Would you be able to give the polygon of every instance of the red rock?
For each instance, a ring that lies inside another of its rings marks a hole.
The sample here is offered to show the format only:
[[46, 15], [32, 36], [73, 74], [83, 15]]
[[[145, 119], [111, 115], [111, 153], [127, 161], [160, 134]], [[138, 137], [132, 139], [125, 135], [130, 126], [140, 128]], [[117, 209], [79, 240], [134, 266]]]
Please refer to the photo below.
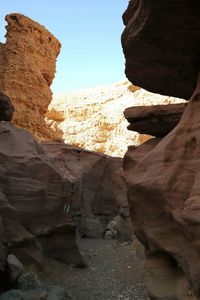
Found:
[[[145, 245], [147, 253], [156, 258], [159, 255], [164, 255], [165, 258], [172, 259], [185, 279], [190, 285], [191, 292], [199, 299], [200, 295], [200, 274], [199, 259], [200, 255], [199, 232], [199, 205], [198, 201], [199, 189], [199, 164], [200, 124], [199, 120], [200, 102], [200, 86], [198, 83], [197, 88], [188, 104], [178, 125], [149, 152], [144, 155], [138, 155], [140, 147], [136, 151], [136, 156], [128, 152], [124, 162], [125, 172], [125, 176], [129, 186], [128, 197], [131, 213], [134, 223], [134, 231], [141, 242]], [[173, 299], [183, 299], [178, 297]]]
[[25, 16], [15, 13], [6, 16], [7, 25], [6, 40], [5, 44], [0, 43], [0, 88], [5, 94], [9, 96], [15, 109], [13, 121], [18, 126], [27, 129], [34, 134], [37, 138], [50, 140], [60, 136], [58, 131], [57, 135], [45, 124], [44, 117], [48, 106], [52, 98], [52, 92], [50, 86], [53, 80], [55, 73], [55, 69], [56, 59], [60, 51], [60, 43], [45, 27]]
[[162, 137], [168, 134], [179, 122], [185, 108], [186, 104], [182, 103], [178, 104], [159, 105], [147, 106], [140, 106], [127, 108], [124, 113], [126, 119], [127, 119], [130, 124], [127, 129], [138, 132], [142, 134], [146, 134], [157, 137]]
[[128, 8], [123, 17], [124, 23], [126, 27], [122, 36], [122, 44], [126, 60], [126, 76], [133, 84], [144, 88], [152, 92], [188, 99], [190, 98], [195, 88], [196, 80], [199, 70], [199, 64], [200, 60], [199, 56], [200, 42], [199, 36], [200, 26], [199, 15], [200, 11], [199, 0], [191, 1], [185, 0], [181, 1], [167, 0], [169, 1], [151, 0], [130, 0]]
[[[70, 263], [70, 257], [73, 257], [73, 264], [78, 265], [85, 264], [78, 250], [75, 239], [75, 230], [70, 230], [71, 226], [67, 223], [72, 219], [64, 211], [64, 206], [70, 202], [75, 179], [67, 169], [63, 172], [57, 168], [52, 159], [27, 131], [20, 129], [9, 123], [0, 123], [0, 166], [0, 179], [1, 183], [0, 188], [0, 213], [2, 220], [2, 228], [1, 241], [3, 240], [11, 252], [25, 265], [36, 265], [41, 268], [43, 265], [43, 256], [46, 251], [45, 246], [41, 247], [40, 239], [50, 234], [52, 243], [52, 251], [53, 253], [54, 237], [57, 244], [60, 236], [60, 238], [63, 249], [62, 256], [60, 251], [60, 260]], [[65, 226], [66, 230], [62, 232], [62, 235], [56, 234], [58, 228]]]
[[[90, 218], [100, 215], [104, 215], [109, 219], [117, 213], [116, 200], [116, 196], [113, 187], [113, 179], [117, 170], [121, 167], [122, 159], [112, 157], [99, 153], [89, 151], [76, 147], [61, 143], [51, 142], [46, 142], [42, 144], [44, 149], [48, 152], [48, 154], [53, 160], [58, 169], [65, 170], [71, 174], [76, 180], [74, 187], [74, 194], [75, 196], [71, 203], [71, 215], [81, 214], [83, 216]], [[80, 193], [79, 197], [76, 196]]]

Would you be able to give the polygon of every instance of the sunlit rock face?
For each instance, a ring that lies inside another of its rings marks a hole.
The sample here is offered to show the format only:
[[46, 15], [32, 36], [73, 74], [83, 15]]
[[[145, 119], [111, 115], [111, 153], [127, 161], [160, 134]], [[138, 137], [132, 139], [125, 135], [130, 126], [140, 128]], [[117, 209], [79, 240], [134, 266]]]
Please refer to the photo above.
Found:
[[187, 98], [194, 92], [188, 104], [179, 106], [178, 111], [176, 106], [156, 107], [130, 108], [124, 113], [131, 124], [129, 129], [148, 132], [157, 137], [149, 140], [139, 147], [131, 146], [125, 156], [123, 164], [124, 168], [124, 175], [128, 185], [128, 200], [133, 223], [133, 229], [138, 238], [145, 246], [146, 259], [144, 277], [147, 288], [152, 299], [161, 300], [169, 299], [184, 300], [200, 298], [200, 279], [199, 212], [199, 169], [200, 163], [199, 156], [200, 138], [199, 134], [200, 96], [200, 83], [199, 79], [195, 90], [195, 84], [199, 70], [199, 30], [200, 24], [198, 16], [200, 11], [199, 2], [180, 1], [150, 1], [130, 1], [128, 10], [124, 14], [126, 28], [122, 37], [123, 46], [126, 59], [126, 74], [132, 82], [152, 91]]
[[66, 143], [82, 147], [89, 150], [100, 152], [113, 156], [122, 157], [127, 150], [128, 145], [138, 145], [150, 138], [148, 135], [127, 131], [128, 122], [124, 118], [123, 111], [130, 106], [135, 106], [159, 104], [166, 104], [180, 102], [183, 100], [170, 97], [150, 93], [133, 85], [131, 85], [129, 81], [125, 80], [122, 82], [108, 86], [95, 87], [90, 89], [63, 93], [65, 94], [55, 95], [50, 105], [46, 117], [46, 121], [55, 132], [61, 129], [63, 132], [63, 138]]
[[60, 43], [47, 29], [34, 21], [20, 14], [11, 14], [6, 16], [7, 25], [6, 40], [5, 44], [0, 43], [0, 90], [10, 97], [15, 110], [14, 117], [14, 123], [19, 126], [27, 129], [33, 133], [37, 137], [43, 139], [50, 139], [55, 138], [53, 131], [48, 128], [44, 121], [44, 115], [51, 100], [52, 94], [50, 86], [54, 77], [56, 59], [60, 50]]
[[200, 63], [199, 51], [200, 47], [200, 30], [199, 11], [200, 9], [198, 0], [191, 1], [187, 0], [179, 1], [170, 0], [166, 1], [154, 0], [131, 0], [126, 11], [123, 16], [124, 23], [126, 27], [122, 36], [122, 44], [126, 60], [126, 77], [134, 84], [140, 86], [152, 92], [188, 99], [190, 98], [194, 90]]

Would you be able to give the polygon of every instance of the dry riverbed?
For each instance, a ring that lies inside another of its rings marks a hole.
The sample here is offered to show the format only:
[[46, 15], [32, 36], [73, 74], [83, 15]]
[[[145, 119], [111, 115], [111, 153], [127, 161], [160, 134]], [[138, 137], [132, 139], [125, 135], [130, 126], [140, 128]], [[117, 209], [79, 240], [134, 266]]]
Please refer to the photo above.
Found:
[[88, 267], [84, 269], [79, 269], [67, 266], [50, 261], [48, 265], [50, 277], [50, 280], [54, 282], [54, 284], [64, 284], [73, 300], [149, 300], [144, 286], [141, 281], [141, 275], [143, 260], [143, 251], [142, 247], [136, 239], [131, 243], [123, 243], [115, 240], [97, 239], [83, 239], [78, 242], [80, 250], [84, 258], [88, 265]]

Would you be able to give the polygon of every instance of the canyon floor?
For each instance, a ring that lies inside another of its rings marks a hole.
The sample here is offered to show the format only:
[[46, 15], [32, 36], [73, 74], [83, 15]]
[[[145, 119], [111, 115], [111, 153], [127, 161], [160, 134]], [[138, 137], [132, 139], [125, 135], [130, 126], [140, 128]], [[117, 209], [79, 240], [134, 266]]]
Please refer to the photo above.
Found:
[[96, 239], [82, 239], [78, 241], [80, 250], [84, 258], [88, 265], [87, 268], [81, 269], [70, 267], [48, 259], [48, 279], [55, 284], [64, 285], [72, 299], [73, 300], [149, 300], [144, 286], [141, 280], [141, 276], [143, 261], [143, 251], [142, 247], [136, 239], [130, 243], [121, 242], [116, 240]]

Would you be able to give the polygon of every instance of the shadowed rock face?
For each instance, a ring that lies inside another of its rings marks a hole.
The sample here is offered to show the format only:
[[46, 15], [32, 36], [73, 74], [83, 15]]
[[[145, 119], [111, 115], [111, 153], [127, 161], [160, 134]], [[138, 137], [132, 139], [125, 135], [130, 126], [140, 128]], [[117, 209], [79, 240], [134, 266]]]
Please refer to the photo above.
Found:
[[13, 254], [25, 265], [34, 265], [42, 269], [45, 256], [81, 267], [86, 266], [76, 244], [76, 226], [75, 222], [79, 216], [84, 220], [99, 220], [98, 216], [110, 221], [118, 211], [116, 204], [112, 178], [115, 172], [121, 165], [121, 159], [111, 157], [97, 153], [55, 142], [39, 144], [26, 130], [20, 129], [9, 123], [0, 122], [0, 228], [0, 289], [5, 278], [6, 261], [8, 252]]
[[181, 117], [181, 111], [177, 114], [171, 115], [170, 119], [165, 119], [169, 112], [167, 106], [160, 111], [154, 108], [130, 108], [124, 113], [131, 123], [131, 129], [148, 130], [155, 134], [163, 131], [162, 121], [175, 121], [174, 125], [161, 135], [162, 139], [155, 138], [138, 147], [129, 147], [124, 159], [125, 178], [128, 184], [128, 200], [135, 234], [146, 247], [145, 281], [152, 300], [179, 300], [200, 299], [200, 227], [199, 198], [200, 192], [199, 183], [200, 121], [200, 80], [199, 74], [200, 25], [199, 18], [200, 6], [198, 1], [175, 1], [142, 0], [138, 1], [130, 1], [128, 9], [123, 16], [126, 27], [122, 37], [122, 42], [126, 59], [126, 73], [131, 82], [154, 92], [177, 96], [187, 99], [192, 95]]
[[144, 88], [152, 92], [188, 99], [190, 98], [195, 88], [196, 80], [200, 66], [200, 22], [199, 18], [200, 10], [199, 0], [190, 1], [188, 0], [179, 1], [169, 0], [165, 1], [155, 0], [131, 0], [127, 10], [123, 16], [124, 23], [126, 27], [122, 36], [122, 44], [126, 60], [126, 74], [128, 79], [134, 84]]
[[49, 140], [56, 137], [54, 133], [44, 122], [44, 115], [51, 100], [52, 94], [50, 87], [54, 77], [56, 60], [61, 46], [58, 40], [43, 26], [20, 14], [11, 14], [6, 16], [7, 25], [6, 42], [5, 44], [0, 43], [0, 88], [5, 94], [9, 96], [15, 109], [13, 120], [13, 122], [19, 126], [27, 129], [33, 133], [36, 137]]
[[[54, 256], [58, 248], [60, 252], [59, 259], [66, 263], [72, 263], [79, 266], [84, 264], [76, 244], [75, 237], [76, 226], [69, 224], [70, 216], [64, 212], [64, 205], [70, 202], [75, 179], [72, 175], [70, 171], [63, 172], [54, 165], [54, 162], [37, 142], [32, 137], [27, 131], [17, 128], [13, 125], [8, 123], [0, 123], [0, 202], [0, 216], [1, 226], [0, 237], [1, 241], [0, 248], [1, 257], [0, 270], [0, 280], [5, 270], [6, 255], [7, 251], [17, 256], [20, 261], [26, 265], [35, 265], [41, 268], [43, 265], [44, 254]], [[49, 242], [44, 243], [44, 240]]]
[[72, 215], [81, 215], [87, 218], [93, 218], [96, 216], [104, 215], [108, 220], [115, 216], [118, 211], [116, 204], [116, 197], [114, 189], [113, 177], [116, 177], [115, 172], [121, 167], [122, 159], [112, 157], [99, 153], [92, 152], [76, 147], [61, 143], [51, 142], [42, 142], [43, 147], [54, 161], [57, 168], [63, 171], [68, 172], [76, 179], [76, 183], [74, 187], [74, 198], [72, 194], [72, 197], [70, 210]]
[[14, 109], [14, 108], [10, 100], [10, 98], [0, 91], [0, 121], [11, 121], [13, 115]]
[[132, 107], [126, 109], [124, 113], [125, 117], [130, 123], [127, 129], [134, 131], [144, 134], [146, 134], [157, 137], [163, 137], [169, 133], [179, 122], [183, 113], [186, 104], [182, 103], [178, 104], [162, 105], [144, 106]]
[[[200, 297], [200, 271], [199, 262], [200, 250], [199, 239], [200, 235], [199, 228], [199, 193], [199, 148], [200, 142], [199, 113], [200, 109], [199, 84], [197, 89], [187, 106], [179, 123], [173, 130], [152, 149], [150, 147], [142, 156], [142, 150], [145, 146], [145, 144], [135, 149], [129, 150], [124, 160], [125, 176], [129, 186], [128, 196], [130, 209], [134, 224], [134, 230], [137, 236], [152, 256], [156, 256], [162, 254], [174, 258], [178, 265], [183, 271], [187, 279], [191, 284], [191, 289], [198, 298]], [[183, 299], [178, 297], [174, 299]], [[146, 143], [148, 145], [150, 141]]]

